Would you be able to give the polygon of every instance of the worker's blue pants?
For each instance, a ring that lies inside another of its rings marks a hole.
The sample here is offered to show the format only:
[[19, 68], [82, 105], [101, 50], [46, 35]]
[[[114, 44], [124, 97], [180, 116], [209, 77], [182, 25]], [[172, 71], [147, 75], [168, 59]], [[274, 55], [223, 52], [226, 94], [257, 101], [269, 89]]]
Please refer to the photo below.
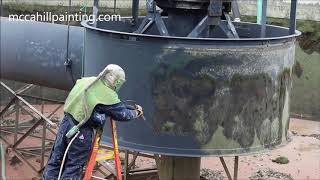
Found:
[[[66, 180], [64, 179], [71, 180], [76, 180], [81, 179], [83, 169], [88, 159], [89, 155], [91, 151], [93, 135], [93, 130], [90, 126], [80, 128], [80, 132], [77, 138], [73, 142], [68, 151], [65, 162], [62, 174], [60, 179]], [[72, 128], [74, 124], [69, 120], [70, 116], [65, 115], [63, 120], [60, 125], [56, 138], [53, 148], [46, 167], [43, 173], [44, 180], [56, 180], [58, 177], [60, 168], [64, 153], [68, 145], [72, 138], [70, 139], [65, 136], [68, 131]]]

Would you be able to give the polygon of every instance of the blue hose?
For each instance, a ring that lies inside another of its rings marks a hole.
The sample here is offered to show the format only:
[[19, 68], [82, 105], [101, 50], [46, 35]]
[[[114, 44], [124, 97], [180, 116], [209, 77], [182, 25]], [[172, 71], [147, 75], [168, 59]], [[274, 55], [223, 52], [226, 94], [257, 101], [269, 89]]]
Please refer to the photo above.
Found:
[[5, 153], [2, 143], [0, 143], [0, 147], [1, 161], [2, 162], [1, 165], [1, 170], [2, 180], [6, 180], [5, 170], [6, 166], [5, 161]]
[[262, 14], [262, 10], [263, 0], [257, 0], [257, 24], [261, 24]]

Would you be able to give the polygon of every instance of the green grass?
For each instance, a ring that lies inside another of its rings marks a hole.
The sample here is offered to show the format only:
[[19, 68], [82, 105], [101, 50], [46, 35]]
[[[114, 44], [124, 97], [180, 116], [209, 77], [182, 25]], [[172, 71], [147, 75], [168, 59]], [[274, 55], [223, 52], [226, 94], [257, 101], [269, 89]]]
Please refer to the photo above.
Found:
[[[298, 41], [300, 46], [306, 53], [311, 54], [315, 51], [319, 53], [320, 53], [320, 22], [316, 21], [306, 20], [297, 20], [297, 30], [302, 31], [302, 36], [298, 37]], [[268, 17], [267, 19], [267, 23], [269, 24], [287, 27], [289, 26], [289, 19]], [[255, 22], [256, 22], [256, 17], [254, 16], [242, 16], [241, 19], [242, 21]]]
[[[310, 117], [312, 119], [320, 121], [320, 22], [307, 20], [297, 20], [297, 29], [303, 33], [298, 39], [298, 43], [297, 43], [295, 60], [301, 65], [302, 69], [302, 73], [300, 77], [294, 76], [294, 80], [293, 87], [291, 95], [291, 112], [295, 114], [300, 114], [306, 117]], [[288, 27], [289, 21], [288, 19], [278, 18], [272, 18], [268, 17], [266, 23], [281, 26]], [[251, 16], [243, 16], [241, 21], [255, 22], [257, 17]]]
[[299, 61], [302, 66], [303, 72], [301, 77], [299, 78], [295, 76], [293, 86], [291, 97], [291, 111], [297, 114], [303, 114], [319, 118], [320, 116], [320, 54], [316, 52], [309, 54], [305, 53], [300, 47], [296, 47], [296, 61]]

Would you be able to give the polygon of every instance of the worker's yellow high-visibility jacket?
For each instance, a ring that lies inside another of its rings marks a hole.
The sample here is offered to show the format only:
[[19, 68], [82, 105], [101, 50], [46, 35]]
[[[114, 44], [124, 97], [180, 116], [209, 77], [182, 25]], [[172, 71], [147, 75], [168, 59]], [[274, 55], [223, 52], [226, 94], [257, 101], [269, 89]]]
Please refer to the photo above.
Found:
[[[87, 77], [77, 80], [77, 81], [75, 85], [70, 92], [65, 102], [64, 109], [64, 111], [72, 115], [75, 120], [79, 122], [80, 122], [85, 119], [84, 118], [85, 114], [84, 109], [84, 104], [83, 100], [84, 90], [97, 78], [95, 77]], [[92, 85], [87, 91], [86, 96], [86, 101], [88, 109], [88, 117], [89, 119], [94, 109], [97, 104], [110, 105], [116, 104], [120, 102], [118, 95], [115, 91], [103, 83], [101, 79], [100, 79]]]

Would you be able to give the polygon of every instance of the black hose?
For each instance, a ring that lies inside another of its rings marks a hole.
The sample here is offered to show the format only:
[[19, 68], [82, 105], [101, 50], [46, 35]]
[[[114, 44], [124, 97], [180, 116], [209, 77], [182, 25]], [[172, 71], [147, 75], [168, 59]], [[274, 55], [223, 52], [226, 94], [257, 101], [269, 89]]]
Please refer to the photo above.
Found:
[[75, 80], [73, 76], [72, 67], [72, 62], [70, 58], [69, 57], [69, 52], [70, 36], [70, 21], [71, 5], [72, 5], [71, 0], [69, 0], [68, 12], [67, 16], [68, 14], [67, 21], [67, 39], [66, 56], [65, 60], [66, 58], [64, 65], [66, 66], [66, 70], [69, 74], [72, 82], [74, 86], [75, 83]]

